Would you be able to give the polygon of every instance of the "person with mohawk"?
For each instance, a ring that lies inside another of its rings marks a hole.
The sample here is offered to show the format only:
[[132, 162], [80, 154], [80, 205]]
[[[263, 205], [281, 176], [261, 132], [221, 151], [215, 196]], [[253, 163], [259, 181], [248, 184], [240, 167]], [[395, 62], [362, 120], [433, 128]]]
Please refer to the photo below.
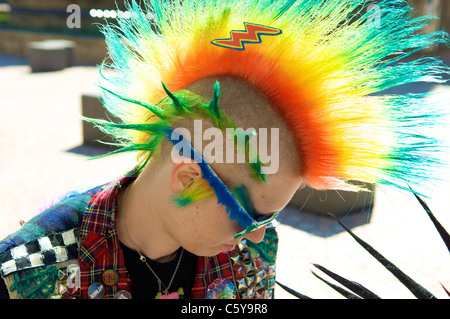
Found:
[[[367, 10], [370, 0], [205, 1], [175, 1], [153, 0], [140, 5], [133, 1], [127, 5], [130, 17], [118, 18], [117, 25], [106, 25], [102, 28], [109, 50], [109, 64], [102, 65], [117, 71], [109, 78], [101, 76], [102, 100], [107, 111], [121, 120], [117, 123], [86, 118], [117, 139], [118, 152], [137, 152], [138, 163], [131, 171], [114, 181], [68, 198], [38, 215], [0, 243], [0, 273], [4, 282], [4, 293], [10, 298], [132, 298], [141, 299], [210, 298], [274, 298], [277, 244], [275, 219], [298, 189], [306, 185], [313, 188], [361, 191], [352, 181], [382, 184], [406, 190], [411, 186], [417, 191], [423, 179], [435, 179], [442, 168], [438, 155], [442, 143], [436, 137], [418, 134], [419, 130], [434, 128], [446, 114], [442, 104], [423, 95], [386, 95], [374, 94], [399, 85], [421, 81], [442, 82], [449, 69], [438, 59], [430, 57], [404, 60], [424, 48], [448, 41], [448, 35], [441, 31], [426, 35], [418, 32], [431, 21], [429, 17], [412, 18], [413, 10], [406, 1], [382, 0], [377, 3], [377, 24], [371, 23], [375, 10]], [[260, 132], [267, 132], [266, 145], [281, 164], [272, 171], [253, 142]], [[234, 153], [245, 161], [231, 161], [220, 149], [227, 149], [227, 129], [234, 129], [231, 146], [241, 137], [246, 142]], [[215, 152], [208, 152], [194, 143], [198, 134], [216, 138]], [[198, 120], [202, 125], [199, 133], [196, 124]]]

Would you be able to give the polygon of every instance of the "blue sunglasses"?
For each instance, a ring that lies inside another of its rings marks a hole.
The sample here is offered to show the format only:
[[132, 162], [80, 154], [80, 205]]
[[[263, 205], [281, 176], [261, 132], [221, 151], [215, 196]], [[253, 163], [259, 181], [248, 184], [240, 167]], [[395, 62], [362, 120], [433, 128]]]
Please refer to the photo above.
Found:
[[174, 144], [175, 150], [181, 155], [193, 159], [200, 166], [203, 176], [215, 193], [218, 199], [218, 203], [225, 206], [230, 220], [236, 220], [243, 229], [233, 237], [238, 238], [265, 226], [272, 223], [279, 214], [278, 212], [268, 216], [257, 214], [251, 206], [247, 193], [244, 186], [236, 187], [231, 191], [223, 182], [206, 161], [200, 153], [192, 147], [191, 143], [180, 134], [174, 130], [170, 129], [166, 129], [166, 137]]

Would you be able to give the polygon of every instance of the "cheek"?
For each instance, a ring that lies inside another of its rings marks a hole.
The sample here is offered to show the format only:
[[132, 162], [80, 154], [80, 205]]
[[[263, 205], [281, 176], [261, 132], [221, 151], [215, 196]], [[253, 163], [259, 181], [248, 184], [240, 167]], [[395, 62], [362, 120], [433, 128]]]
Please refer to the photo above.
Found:
[[190, 212], [190, 216], [181, 226], [184, 236], [184, 247], [189, 250], [187, 246], [192, 247], [192, 250], [203, 250], [219, 246], [230, 242], [239, 230], [235, 228], [238, 226], [228, 218], [225, 207], [218, 205], [216, 201], [211, 203], [209, 201], [204, 203], [194, 204], [192, 211]]

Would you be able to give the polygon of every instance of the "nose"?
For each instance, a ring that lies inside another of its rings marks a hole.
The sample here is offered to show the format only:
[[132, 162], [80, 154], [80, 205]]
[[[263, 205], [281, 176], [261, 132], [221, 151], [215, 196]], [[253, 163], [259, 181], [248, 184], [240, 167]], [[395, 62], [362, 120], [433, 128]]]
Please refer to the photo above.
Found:
[[263, 227], [250, 233], [249, 233], [243, 236], [243, 238], [245, 238], [255, 243], [258, 243], [262, 241], [264, 237], [266, 229], [266, 226]]

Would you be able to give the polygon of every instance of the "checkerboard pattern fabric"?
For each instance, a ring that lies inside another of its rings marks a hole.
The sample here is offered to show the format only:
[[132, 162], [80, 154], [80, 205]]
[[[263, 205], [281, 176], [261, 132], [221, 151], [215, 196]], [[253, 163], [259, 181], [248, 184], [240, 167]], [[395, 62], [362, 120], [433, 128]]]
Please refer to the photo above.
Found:
[[34, 241], [14, 247], [0, 255], [0, 274], [4, 276], [17, 271], [67, 261], [73, 259], [77, 259], [78, 253], [78, 243], [79, 229], [77, 228], [60, 233], [52, 234], [48, 236], [39, 238]]
[[85, 210], [94, 194], [101, 190], [105, 185], [101, 185], [82, 193], [76, 195], [72, 193], [66, 196], [58, 203], [40, 213], [28, 221], [16, 232], [8, 236], [0, 241], [0, 254], [14, 247], [37, 240], [38, 238], [48, 236], [48, 234], [61, 233], [67, 230], [80, 227]]

